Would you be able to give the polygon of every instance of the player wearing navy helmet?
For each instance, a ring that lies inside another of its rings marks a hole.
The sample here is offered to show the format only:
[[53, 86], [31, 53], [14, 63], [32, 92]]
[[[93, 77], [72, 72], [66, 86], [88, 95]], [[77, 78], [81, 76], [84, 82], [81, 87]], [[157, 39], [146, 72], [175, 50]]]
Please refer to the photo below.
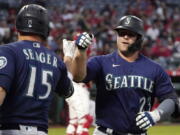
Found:
[[18, 40], [19, 41], [0, 46], [0, 103], [1, 107], [0, 130], [0, 135], [47, 135], [48, 127], [48, 113], [49, 107], [52, 97], [52, 92], [56, 92], [61, 96], [68, 97], [72, 95], [73, 91], [73, 86], [70, 80], [67, 75], [67, 70], [64, 63], [62, 61], [54, 52], [47, 49], [45, 41], [48, 36], [49, 32], [49, 22], [47, 10], [43, 7], [39, 5], [33, 4], [23, 6], [17, 16], [16, 22], [16, 26], [18, 33]]
[[[80, 48], [78, 52], [76, 49], [74, 58], [72, 61], [72, 72], [74, 76], [74, 80], [79, 81], [88, 82], [92, 80], [95, 82], [97, 88], [96, 105], [96, 121], [97, 127], [94, 132], [94, 135], [147, 135], [147, 129], [155, 124], [160, 120], [165, 118], [173, 114], [177, 114], [179, 105], [178, 99], [169, 77], [166, 73], [162, 68], [162, 67], [140, 53], [142, 47], [142, 43], [144, 35], [143, 22], [139, 17], [128, 15], [121, 18], [118, 25], [115, 29], [117, 33], [117, 49], [113, 53], [105, 55], [92, 57], [88, 61], [86, 66], [85, 62], [86, 58], [84, 51], [80, 50]], [[158, 108], [152, 111], [151, 110], [152, 105], [155, 97], [159, 98], [160, 104]], [[81, 45], [81, 39], [76, 44], [77, 46]], [[92, 38], [84, 36], [84, 40]], [[79, 72], [73, 72], [77, 70], [79, 67]]]

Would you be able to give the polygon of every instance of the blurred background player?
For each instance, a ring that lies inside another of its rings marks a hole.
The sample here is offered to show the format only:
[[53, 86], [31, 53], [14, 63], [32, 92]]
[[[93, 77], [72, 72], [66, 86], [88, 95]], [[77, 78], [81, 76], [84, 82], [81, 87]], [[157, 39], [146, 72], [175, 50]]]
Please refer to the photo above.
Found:
[[[114, 29], [117, 33], [117, 50], [110, 54], [100, 56], [96, 56], [89, 59], [87, 63], [86, 49], [92, 39], [90, 35], [86, 33], [81, 34], [80, 38], [75, 43], [78, 49], [76, 49], [74, 58], [72, 59], [71, 66], [71, 70], [75, 81], [80, 82], [82, 81], [86, 83], [92, 80], [95, 82], [97, 88], [96, 105], [96, 122], [97, 126], [93, 134], [96, 135], [147, 135], [147, 129], [154, 125], [161, 120], [166, 119], [170, 116], [179, 115], [179, 102], [171, 81], [169, 77], [162, 67], [140, 53], [144, 36], [143, 21], [138, 17], [131, 15], [120, 17], [119, 25]], [[156, 96], [161, 104], [154, 110], [151, 112], [151, 108]]]
[[[70, 97], [66, 99], [67, 104], [68, 102], [69, 112], [69, 123], [66, 130], [66, 134], [69, 135], [89, 135], [89, 129], [93, 121], [93, 116], [90, 115], [90, 94], [87, 85], [83, 83], [79, 83], [73, 82], [74, 90], [75, 88], [74, 94]], [[67, 57], [73, 58], [73, 56], [75, 49], [74, 42], [76, 41], [67, 41], [65, 38], [63, 41], [64, 53], [66, 58]], [[66, 49], [64, 46], [69, 46], [67, 45], [72, 46], [71, 50], [69, 54], [67, 53], [69, 50], [68, 51], [64, 50]]]
[[56, 92], [59, 96], [63, 96], [65, 98], [71, 96], [74, 90], [71, 80], [67, 77], [67, 70], [65, 65], [61, 59], [59, 59], [57, 55], [46, 47], [46, 40], [49, 34], [49, 22], [48, 11], [43, 7], [39, 5], [33, 4], [22, 6], [16, 18], [16, 26], [18, 33], [18, 41], [14, 42], [4, 45], [0, 46], [0, 102], [1, 108], [0, 131], [0, 135], [47, 135], [48, 129], [48, 116], [49, 106], [51, 102], [52, 96], [52, 92]]
[[73, 84], [75, 91], [73, 95], [69, 98], [66, 99], [67, 104], [68, 102], [69, 112], [69, 123], [66, 130], [66, 134], [69, 135], [89, 135], [89, 129], [93, 121], [93, 118], [90, 114], [90, 110], [89, 112], [90, 106], [90, 101], [89, 92], [87, 86], [83, 83], [79, 83], [73, 82]]

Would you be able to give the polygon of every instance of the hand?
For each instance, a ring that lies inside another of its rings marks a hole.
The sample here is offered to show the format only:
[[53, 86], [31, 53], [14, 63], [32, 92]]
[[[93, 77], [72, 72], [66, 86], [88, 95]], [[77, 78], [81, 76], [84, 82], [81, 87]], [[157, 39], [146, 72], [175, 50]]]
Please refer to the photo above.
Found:
[[140, 129], [145, 130], [146, 130], [157, 123], [158, 120], [159, 122], [160, 118], [160, 114], [158, 110], [156, 110], [152, 112], [142, 112], [138, 113], [138, 114], [136, 118], [136, 124]]
[[76, 48], [75, 43], [74, 41], [70, 41], [66, 39], [63, 39], [63, 50], [64, 56], [68, 56], [72, 58], [73, 58], [75, 51]]
[[89, 34], [86, 32], [82, 32], [84, 33], [80, 34], [75, 42], [76, 46], [77, 44], [78, 49], [82, 49], [83, 50], [87, 48], [88, 46], [92, 44], [94, 36], [92, 35], [94, 34]]

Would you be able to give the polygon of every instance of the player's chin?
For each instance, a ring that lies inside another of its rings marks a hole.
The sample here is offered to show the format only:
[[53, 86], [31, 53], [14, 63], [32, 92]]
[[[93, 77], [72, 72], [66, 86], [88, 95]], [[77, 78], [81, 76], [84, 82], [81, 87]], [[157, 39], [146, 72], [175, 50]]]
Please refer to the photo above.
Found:
[[120, 53], [121, 52], [125, 52], [128, 51], [128, 46], [123, 46], [119, 48]]
[[130, 45], [128, 44], [119, 44], [118, 48], [121, 50], [127, 50], [128, 49]]

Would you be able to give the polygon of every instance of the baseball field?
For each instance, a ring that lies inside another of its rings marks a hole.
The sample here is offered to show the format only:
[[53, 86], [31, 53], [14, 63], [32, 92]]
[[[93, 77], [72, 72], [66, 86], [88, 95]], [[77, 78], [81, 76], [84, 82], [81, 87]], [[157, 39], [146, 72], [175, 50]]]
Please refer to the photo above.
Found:
[[[158, 125], [153, 127], [149, 129], [148, 134], [149, 135], [180, 135], [180, 123], [179, 125], [175, 124], [177, 125]], [[49, 132], [49, 134], [47, 135], [65, 135], [65, 127], [63, 128], [64, 127], [57, 128], [59, 127], [50, 127]], [[92, 135], [93, 129], [94, 129], [93, 126], [90, 130], [90, 135]]]

